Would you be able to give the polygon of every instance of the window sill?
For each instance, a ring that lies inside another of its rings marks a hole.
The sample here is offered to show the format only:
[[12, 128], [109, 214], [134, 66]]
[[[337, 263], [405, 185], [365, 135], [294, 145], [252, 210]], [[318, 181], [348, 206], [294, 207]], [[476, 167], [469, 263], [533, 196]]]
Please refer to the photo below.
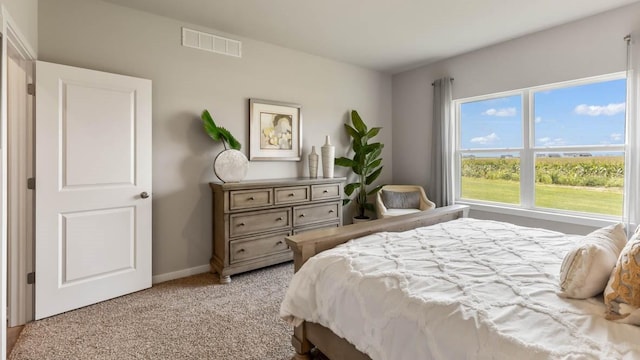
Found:
[[479, 203], [466, 200], [456, 201], [456, 204], [461, 204], [470, 206], [470, 211], [476, 211], [489, 212], [501, 214], [556, 222], [563, 223], [596, 227], [601, 227], [625, 221], [621, 217], [604, 215], [596, 215], [592, 216], [586, 215], [577, 215], [551, 211], [527, 209], [502, 205], [498, 205], [483, 203]]

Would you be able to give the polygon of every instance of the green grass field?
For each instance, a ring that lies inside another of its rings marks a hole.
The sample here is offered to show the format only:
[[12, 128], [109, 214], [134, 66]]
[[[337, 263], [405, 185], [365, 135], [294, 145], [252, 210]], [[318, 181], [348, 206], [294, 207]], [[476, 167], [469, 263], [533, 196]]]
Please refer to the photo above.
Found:
[[[544, 184], [537, 183], [535, 205], [539, 207], [612, 215], [622, 215], [623, 193], [621, 187], [580, 187]], [[519, 182], [505, 180], [462, 177], [461, 197], [466, 198], [515, 204], [519, 204]]]

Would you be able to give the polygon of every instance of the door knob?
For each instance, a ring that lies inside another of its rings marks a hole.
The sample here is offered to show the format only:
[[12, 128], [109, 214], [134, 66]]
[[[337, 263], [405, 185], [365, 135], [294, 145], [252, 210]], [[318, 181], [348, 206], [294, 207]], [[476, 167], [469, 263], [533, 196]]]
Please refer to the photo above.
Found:
[[142, 192], [140, 195], [141, 198], [144, 199], [148, 198], [149, 196], [150, 195], [146, 192]]

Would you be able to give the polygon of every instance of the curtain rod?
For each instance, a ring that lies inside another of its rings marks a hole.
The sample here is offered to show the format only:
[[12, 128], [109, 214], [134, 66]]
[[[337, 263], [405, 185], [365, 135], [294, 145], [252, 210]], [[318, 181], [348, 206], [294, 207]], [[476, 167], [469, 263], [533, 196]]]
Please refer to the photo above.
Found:
[[[434, 86], [435, 84], [435, 82], [433, 82], [432, 81], [431, 86]], [[454, 81], [454, 78], [450, 78], [450, 81]]]

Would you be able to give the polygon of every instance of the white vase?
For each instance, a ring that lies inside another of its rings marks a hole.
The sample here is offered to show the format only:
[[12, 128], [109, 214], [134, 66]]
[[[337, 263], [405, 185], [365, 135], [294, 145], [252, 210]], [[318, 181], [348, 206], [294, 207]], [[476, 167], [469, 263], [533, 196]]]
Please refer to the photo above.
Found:
[[245, 155], [240, 151], [232, 149], [228, 149], [219, 153], [216, 157], [214, 161], [213, 167], [215, 175], [223, 182], [238, 182], [244, 179], [248, 170], [248, 161]]
[[309, 165], [309, 177], [312, 178], [317, 178], [318, 176], [318, 168], [319, 156], [316, 152], [315, 146], [312, 146], [312, 148], [311, 152], [308, 157]]
[[323, 178], [333, 178], [334, 176], [335, 147], [331, 145], [330, 136], [326, 136], [326, 140], [325, 144], [321, 148], [322, 161], [323, 173]]

